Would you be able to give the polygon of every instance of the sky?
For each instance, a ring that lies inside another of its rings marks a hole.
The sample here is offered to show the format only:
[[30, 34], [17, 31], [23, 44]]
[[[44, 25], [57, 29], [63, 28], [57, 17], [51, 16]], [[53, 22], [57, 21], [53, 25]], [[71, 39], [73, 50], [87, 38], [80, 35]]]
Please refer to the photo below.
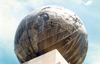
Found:
[[99, 38], [100, 34], [100, 3], [99, 5], [100, 1], [100, 0], [39, 0], [41, 1], [37, 0], [0, 0], [0, 64], [20, 64], [16, 57], [16, 56], [14, 52], [14, 39], [16, 30], [21, 20], [30, 12], [34, 9], [36, 9], [36, 8], [48, 5], [55, 5], [64, 7], [72, 11], [81, 19], [84, 24], [88, 34], [88, 50], [86, 58], [83, 63], [84, 64], [100, 64], [100, 36]]

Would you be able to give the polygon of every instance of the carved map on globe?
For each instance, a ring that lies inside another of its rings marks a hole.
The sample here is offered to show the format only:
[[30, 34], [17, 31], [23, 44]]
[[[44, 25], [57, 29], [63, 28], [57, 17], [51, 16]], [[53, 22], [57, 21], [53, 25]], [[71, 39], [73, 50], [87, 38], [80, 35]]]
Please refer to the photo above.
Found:
[[82, 64], [82, 63], [84, 60], [87, 52], [88, 44], [87, 33], [85, 28], [82, 22], [78, 16], [76, 14], [69, 10], [59, 6], [50, 5], [52, 6], [46, 6], [35, 9], [28, 14], [21, 22], [18, 27], [17, 32], [16, 30], [15, 40], [14, 44], [15, 48], [14, 50], [17, 57], [21, 64], [29, 60], [37, 57], [41, 55], [54, 49], [57, 49], [66, 60], [67, 61], [72, 63], [70, 64]]

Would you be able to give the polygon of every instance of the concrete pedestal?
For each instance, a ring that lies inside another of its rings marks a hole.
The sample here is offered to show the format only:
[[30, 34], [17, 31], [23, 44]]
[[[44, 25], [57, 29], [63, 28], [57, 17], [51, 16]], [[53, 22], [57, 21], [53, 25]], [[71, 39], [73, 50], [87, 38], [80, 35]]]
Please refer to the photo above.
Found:
[[24, 64], [68, 64], [68, 62], [66, 62], [66, 61], [62, 56], [57, 50], [56, 48], [55, 50], [53, 50], [45, 54], [35, 58], [27, 62], [23, 63]]

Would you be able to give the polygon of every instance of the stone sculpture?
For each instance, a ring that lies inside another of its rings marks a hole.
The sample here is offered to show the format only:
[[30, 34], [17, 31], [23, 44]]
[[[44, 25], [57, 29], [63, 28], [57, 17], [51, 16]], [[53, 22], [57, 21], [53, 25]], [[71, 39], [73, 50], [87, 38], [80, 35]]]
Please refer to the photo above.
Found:
[[54, 49], [57, 49], [66, 60], [72, 64], [82, 64], [82, 63], [84, 60], [87, 52], [88, 44], [87, 33], [84, 26], [82, 22], [76, 14], [69, 10], [59, 6], [50, 5], [52, 6], [46, 6], [35, 9], [28, 14], [21, 22], [16, 32], [14, 45], [15, 47], [15, 53], [20, 62], [22, 63], [39, 56], [45, 53]]

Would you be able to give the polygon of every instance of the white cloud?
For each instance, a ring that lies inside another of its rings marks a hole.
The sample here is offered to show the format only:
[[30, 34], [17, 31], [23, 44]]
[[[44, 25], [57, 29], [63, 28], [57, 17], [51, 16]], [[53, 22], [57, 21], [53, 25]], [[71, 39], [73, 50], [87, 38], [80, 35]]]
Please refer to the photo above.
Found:
[[[12, 38], [10, 37], [14, 35], [14, 33], [12, 32], [14, 32], [16, 28], [18, 23], [17, 18], [14, 18], [13, 14], [13, 10], [16, 9], [17, 6], [20, 5], [20, 2], [14, 1], [16, 0], [10, 1], [12, 0], [7, 1], [3, 0], [5, 1], [2, 1], [2, 5], [0, 6], [1, 8], [0, 19], [1, 17], [0, 24], [0, 34], [3, 39], [8, 38], [6, 39]], [[15, 8], [14, 9], [14, 7], [15, 7]]]
[[83, 0], [71, 0], [73, 1], [79, 3], [77, 4], [82, 4], [83, 3], [85, 5], [89, 5], [93, 2], [91, 1], [84, 2]]
[[2, 2], [0, 6], [1, 10], [0, 11], [0, 37], [2, 37], [2, 39], [7, 39], [8, 40], [14, 38], [15, 32], [17, 28], [18, 25], [23, 18], [28, 12], [27, 8], [26, 10], [26, 4], [28, 3], [24, 3], [20, 1], [15, 0], [11, 0], [7, 1], [6, 0], [2, 0]]
[[87, 3], [83, 2], [85, 5], [89, 5], [93, 2], [91, 1], [87, 1]]

